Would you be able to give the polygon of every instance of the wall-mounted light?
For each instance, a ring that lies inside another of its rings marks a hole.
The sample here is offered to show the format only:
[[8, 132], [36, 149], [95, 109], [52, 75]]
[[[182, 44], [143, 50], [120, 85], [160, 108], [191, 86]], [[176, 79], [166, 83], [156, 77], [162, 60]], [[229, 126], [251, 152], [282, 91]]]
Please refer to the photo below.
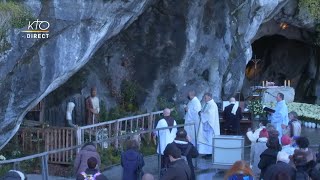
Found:
[[280, 22], [280, 28], [283, 30], [287, 29], [289, 26], [287, 23], [282, 22], [281, 24]]

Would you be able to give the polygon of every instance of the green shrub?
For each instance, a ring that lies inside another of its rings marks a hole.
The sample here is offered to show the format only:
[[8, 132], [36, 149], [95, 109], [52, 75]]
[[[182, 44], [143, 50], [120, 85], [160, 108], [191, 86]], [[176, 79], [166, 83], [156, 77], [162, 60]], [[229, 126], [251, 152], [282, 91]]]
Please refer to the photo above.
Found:
[[[299, 0], [299, 5], [298, 3], [299, 9], [306, 9], [315, 20], [315, 21], [319, 22], [320, 20], [320, 0]], [[317, 24], [315, 30], [314, 44], [318, 46], [320, 46], [320, 24]]]
[[13, 2], [9, 1], [11, 2], [0, 2], [0, 13], [2, 14], [3, 18], [1, 18], [0, 23], [1, 25], [5, 25], [0, 28], [21, 28], [27, 25], [29, 21], [30, 21], [34, 18], [33, 17], [31, 13], [22, 3]]
[[117, 149], [113, 147], [108, 147], [107, 149], [99, 148], [98, 149], [99, 154], [100, 154], [102, 165], [101, 169], [103, 170], [112, 165], [115, 165], [120, 163], [120, 158], [121, 152]]
[[5, 38], [7, 30], [11, 28], [21, 28], [27, 25], [30, 20], [33, 19], [31, 12], [21, 3], [13, 2], [9, 1], [11, 2], [0, 2], [0, 49], [0, 53], [5, 51], [11, 48], [11, 44], [7, 42]]
[[149, 143], [145, 142], [144, 141], [141, 145], [140, 152], [145, 156], [152, 155], [156, 153], [156, 145], [150, 142]]
[[136, 81], [124, 80], [121, 84], [120, 92], [116, 92], [116, 97], [118, 106], [109, 109], [109, 113], [105, 112], [107, 118], [101, 119], [101, 121], [107, 121], [134, 115], [139, 114], [140, 114], [139, 107], [137, 101], [137, 96], [138, 92], [140, 89], [137, 82]]
[[167, 100], [169, 99], [162, 97], [158, 97], [157, 100], [157, 105], [156, 103], [157, 110], [163, 110], [165, 108], [174, 108], [173, 112], [172, 110], [171, 112], [171, 116], [176, 120], [177, 124], [182, 124], [184, 123], [183, 119], [178, 112], [175, 107], [175, 106], [174, 102], [171, 102]]
[[105, 104], [103, 100], [101, 100], [100, 105], [100, 109], [99, 118], [100, 122], [105, 122], [107, 119], [108, 115], [107, 110]]
[[4, 165], [0, 165], [0, 177], [3, 177], [8, 171], [12, 169], [12, 164], [6, 164]]

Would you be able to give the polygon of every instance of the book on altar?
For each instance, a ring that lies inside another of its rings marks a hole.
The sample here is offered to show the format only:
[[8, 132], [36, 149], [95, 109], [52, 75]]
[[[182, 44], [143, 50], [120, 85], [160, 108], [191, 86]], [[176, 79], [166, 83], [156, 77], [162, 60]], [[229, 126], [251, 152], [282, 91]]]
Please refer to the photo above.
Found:
[[264, 107], [263, 110], [269, 113], [274, 113], [275, 111], [276, 110], [266, 107]]

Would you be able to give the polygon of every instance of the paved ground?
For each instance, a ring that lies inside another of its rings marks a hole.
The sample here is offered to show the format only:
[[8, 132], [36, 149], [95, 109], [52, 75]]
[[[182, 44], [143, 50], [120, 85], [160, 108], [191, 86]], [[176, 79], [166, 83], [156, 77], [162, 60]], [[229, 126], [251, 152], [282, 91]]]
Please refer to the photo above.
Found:
[[[215, 171], [211, 166], [212, 165], [211, 160], [207, 160], [200, 158], [198, 160], [198, 168], [196, 172], [197, 179], [202, 180], [209, 180], [214, 178], [216, 180], [222, 180], [223, 178], [223, 171], [219, 173], [216, 173], [216, 169]], [[157, 179], [158, 177], [158, 156], [156, 155], [152, 155], [154, 156], [145, 157], [145, 164], [144, 171], [153, 174]], [[103, 172], [108, 178], [110, 180], [121, 180], [122, 170], [121, 166], [114, 166]], [[40, 180], [42, 179], [40, 175], [28, 175], [28, 179], [36, 180]], [[71, 178], [53, 177], [49, 177], [49, 180], [70, 180], [75, 178]]]
[[[206, 160], [202, 158], [198, 158], [198, 169], [196, 169], [196, 175], [198, 180], [212, 180], [210, 179], [218, 180], [222, 180], [224, 175], [224, 171], [220, 171], [218, 172], [214, 169], [213, 169], [211, 160]], [[154, 174], [157, 178], [158, 170], [158, 158], [155, 154], [154, 156], [145, 157], [145, 164], [144, 171], [150, 173]], [[320, 134], [320, 129], [317, 129], [303, 128], [302, 133], [302, 135], [308, 137], [311, 145], [318, 144], [320, 144], [320, 140], [319, 136]], [[103, 172], [109, 179], [110, 180], [121, 180], [122, 169], [121, 166], [114, 166]], [[42, 180], [41, 176], [39, 175], [28, 175], [28, 179], [35, 180]], [[70, 180], [75, 178], [50, 177], [48, 178], [51, 180]], [[248, 160], [249, 155], [249, 151], [247, 147], [245, 150], [245, 159]]]

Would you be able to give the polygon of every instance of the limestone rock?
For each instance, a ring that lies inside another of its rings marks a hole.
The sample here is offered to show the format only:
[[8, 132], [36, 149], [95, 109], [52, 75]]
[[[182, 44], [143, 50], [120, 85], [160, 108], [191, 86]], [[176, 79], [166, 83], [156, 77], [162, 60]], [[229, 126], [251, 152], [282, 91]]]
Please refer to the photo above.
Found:
[[[19, 30], [10, 30], [7, 38], [13, 46], [10, 50], [0, 55], [0, 92], [3, 96], [0, 101], [0, 146], [2, 147], [16, 132], [26, 112], [42, 99], [64, 83], [73, 75], [74, 80], [81, 79], [80, 84], [75, 84], [77, 91], [68, 94], [69, 97], [87, 94], [91, 85], [98, 85], [101, 92], [101, 98], [114, 103], [116, 98], [113, 93], [119, 90], [124, 81], [135, 82], [138, 88], [137, 100], [142, 110], [152, 111], [155, 106], [158, 97], [162, 96], [178, 103], [186, 102], [186, 92], [190, 89], [196, 89], [200, 98], [206, 92], [212, 92], [215, 101], [225, 100], [241, 89], [245, 73], [245, 68], [252, 55], [251, 43], [264, 20], [274, 16], [274, 10], [285, 1], [275, 0], [199, 0], [195, 1], [185, 0], [116, 0], [74, 1], [57, 0], [55, 1], [26, 1], [26, 5], [36, 4], [32, 8], [34, 14], [49, 21], [52, 25], [49, 39], [34, 41], [24, 38]], [[65, 85], [56, 92], [66, 92]], [[83, 85], [84, 81], [89, 83]]]
[[[84, 0], [75, 2], [62, 0], [60, 1], [26, 1], [32, 8], [33, 12], [39, 19], [49, 21], [51, 25], [49, 39], [35, 40], [27, 39], [24, 33], [17, 29], [13, 29], [7, 32], [7, 40], [12, 46], [10, 50], [3, 52], [0, 56], [0, 91], [2, 95], [0, 102], [0, 147], [2, 148], [10, 139], [18, 129], [25, 114], [29, 110], [48, 94], [64, 83], [69, 78], [83, 66], [86, 64], [95, 52], [103, 43], [127, 27], [148, 7], [154, 2], [150, 0], [110, 1], [97, 0], [93, 1], [88, 1]], [[41, 9], [35, 8], [41, 6]], [[35, 7], [34, 4], [40, 5]]]

